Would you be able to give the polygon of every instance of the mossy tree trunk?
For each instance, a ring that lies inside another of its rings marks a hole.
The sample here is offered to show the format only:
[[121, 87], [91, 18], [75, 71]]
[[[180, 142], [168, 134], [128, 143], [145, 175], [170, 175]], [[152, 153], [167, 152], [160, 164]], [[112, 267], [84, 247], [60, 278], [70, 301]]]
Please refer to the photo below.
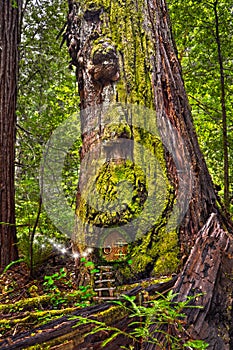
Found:
[[[146, 31], [144, 1], [132, 4], [83, 2], [81, 5], [73, 1], [69, 1], [69, 13], [67, 34], [71, 63], [75, 66], [80, 96], [82, 139], [81, 166], [77, 198], [77, 214], [78, 218], [75, 241], [75, 248], [80, 256], [85, 252], [86, 246], [103, 247], [105, 238], [109, 242], [111, 235], [121, 236], [130, 246], [133, 263], [131, 267], [122, 265], [124, 278], [131, 279], [133, 275], [143, 277], [153, 273], [155, 263], [160, 257], [160, 266], [163, 260], [163, 255], [167, 254], [167, 260], [171, 260], [168, 252], [172, 254], [177, 266], [177, 237], [174, 231], [166, 234], [165, 229], [174, 199], [174, 188], [169, 184], [162, 143], [158, 135], [153, 106], [152, 74], [153, 48], [150, 32]], [[155, 171], [163, 179], [159, 185], [163, 191], [161, 204], [155, 216], [152, 202], [156, 195], [156, 187], [153, 183]], [[119, 187], [116, 186], [123, 180], [129, 183], [121, 191], [124, 195], [124, 202], [117, 198]], [[170, 242], [164, 252], [160, 252], [161, 240], [165, 242], [166, 236]], [[137, 220], [144, 209], [144, 215], [141, 226], [137, 228]], [[77, 269], [85, 275], [85, 270], [80, 264], [80, 259], [77, 259]], [[144, 113], [153, 114], [150, 121], [144, 120]], [[148, 162], [147, 152], [151, 154], [152, 162]], [[159, 226], [162, 238], [158, 239]], [[149, 197], [150, 205], [144, 206]], [[151, 178], [151, 184], [147, 181], [146, 177]]]
[[15, 215], [15, 204], [14, 197], [15, 193], [14, 186], [14, 172], [15, 150], [16, 116], [17, 77], [18, 75], [18, 55], [19, 33], [19, 19], [20, 15], [21, 1], [7, 1], [1, 0], [0, 3], [0, 271], [10, 263], [17, 258], [16, 236]]
[[[172, 34], [167, 7], [164, 0], [114, 1], [84, 1], [81, 6], [70, 0], [67, 37], [72, 62], [77, 68], [77, 77], [81, 101], [82, 116], [83, 144], [81, 159], [91, 160], [103, 155], [97, 146], [109, 132], [103, 111], [111, 102], [120, 102], [145, 106], [156, 110], [156, 121], [161, 141], [156, 143], [157, 135], [148, 142], [151, 152], [159, 158], [158, 152], [166, 165], [162, 176], [171, 183], [167, 188], [166, 201], [160, 217], [153, 222], [146, 235], [136, 240], [131, 252], [136, 268], [150, 275], [159, 259], [174, 258], [176, 239], [164, 254], [157, 249], [170, 241], [172, 236], [166, 232], [176, 202], [178, 208], [179, 238], [181, 257], [181, 265], [185, 263], [174, 289], [181, 299], [196, 293], [205, 293], [196, 301], [203, 309], [193, 309], [187, 316], [187, 329], [193, 337], [207, 340], [210, 344], [210, 349], [231, 349], [233, 332], [231, 324], [232, 294], [232, 224], [220, 203], [198, 144], [186, 95]], [[83, 201], [82, 190], [85, 186], [87, 161], [82, 163], [77, 200], [77, 212], [86, 222], [92, 220], [98, 226], [123, 225], [122, 218], [110, 216], [106, 222], [101, 221], [101, 213], [94, 213]], [[138, 137], [135, 121], [129, 120], [127, 113], [125, 119], [116, 122], [125, 128], [114, 129], [114, 139], [124, 138], [134, 140]], [[128, 155], [119, 153], [118, 159], [130, 159], [135, 162], [139, 152], [134, 143]], [[152, 136], [149, 132], [139, 136], [142, 145]], [[79, 228], [79, 234], [84, 235], [83, 244], [90, 233]], [[104, 192], [105, 197], [111, 189], [109, 182]], [[146, 186], [141, 189], [147, 200], [147, 191]], [[146, 345], [146, 349], [155, 349], [155, 345]], [[137, 255], [144, 264], [138, 264]], [[180, 208], [187, 199], [188, 205]], [[161, 149], [161, 143], [168, 146]], [[92, 127], [98, 124], [99, 130]], [[184, 182], [187, 187], [181, 187]], [[164, 168], [161, 160], [160, 166]], [[178, 174], [183, 171], [183, 175]]]

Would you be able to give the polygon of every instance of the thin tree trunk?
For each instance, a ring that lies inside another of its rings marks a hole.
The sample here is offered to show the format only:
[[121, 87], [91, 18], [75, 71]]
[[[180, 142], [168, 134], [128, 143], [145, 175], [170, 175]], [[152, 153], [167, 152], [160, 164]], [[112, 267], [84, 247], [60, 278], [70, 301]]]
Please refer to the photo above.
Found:
[[218, 4], [218, 0], [216, 0], [214, 3], [215, 26], [216, 36], [216, 41], [218, 54], [218, 58], [220, 77], [221, 100], [222, 118], [222, 124], [223, 150], [224, 172], [224, 203], [227, 210], [229, 210], [229, 168], [228, 140], [227, 123], [226, 98], [225, 95], [225, 78], [223, 62], [221, 43], [219, 32], [219, 23], [218, 8], [217, 10]]
[[16, 235], [15, 218], [15, 202], [14, 197], [15, 193], [14, 184], [15, 139], [16, 125], [16, 106], [17, 88], [18, 66], [19, 23], [19, 19], [21, 8], [21, 1], [9, 1], [1, 0], [0, 3], [0, 89], [0, 199], [0, 238], [1, 242], [0, 249], [0, 270], [6, 266], [13, 260], [17, 259]]

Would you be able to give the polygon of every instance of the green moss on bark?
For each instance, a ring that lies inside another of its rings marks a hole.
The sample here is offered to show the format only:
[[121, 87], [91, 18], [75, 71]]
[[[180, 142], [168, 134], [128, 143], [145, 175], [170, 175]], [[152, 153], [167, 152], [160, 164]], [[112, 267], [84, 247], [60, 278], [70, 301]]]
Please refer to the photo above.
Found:
[[[136, 117], [140, 119], [140, 123], [134, 121], [129, 111], [123, 118], [118, 118], [115, 124], [108, 125], [101, 129], [100, 136], [101, 142], [108, 142], [123, 138], [134, 141], [131, 163], [127, 160], [120, 165], [106, 156], [106, 161], [93, 179], [93, 186], [85, 189], [85, 194], [79, 199], [77, 214], [85, 222], [98, 227], [109, 228], [120, 225], [122, 229], [142, 214], [142, 219], [138, 228], [133, 228], [129, 242], [136, 241], [131, 247], [130, 253], [133, 263], [131, 267], [125, 265], [125, 272], [132, 277], [134, 273], [146, 271], [150, 274], [168, 273], [176, 270], [178, 263], [177, 235], [175, 231], [167, 231], [167, 225], [174, 201], [174, 190], [169, 182], [168, 178], [163, 144], [156, 133], [151, 132], [151, 125], [156, 125], [156, 118], [154, 113], [149, 117], [141, 112]], [[147, 29], [144, 1], [133, 2], [129, 0], [105, 0], [91, 1], [87, 0], [82, 2], [82, 14], [88, 11], [94, 15], [98, 13], [98, 25], [93, 27], [93, 35], [88, 40], [90, 65], [94, 64], [96, 57], [108, 57], [115, 50], [119, 64], [120, 76], [113, 82], [106, 81], [102, 91], [107, 91], [107, 86], [114, 85], [114, 89], [110, 90], [111, 99], [105, 97], [110, 95], [102, 93], [103, 103], [111, 101], [148, 107], [148, 111], [153, 109], [152, 62], [155, 59], [150, 35]], [[128, 182], [129, 187], [125, 187], [125, 199], [118, 198], [118, 187], [123, 181]], [[92, 236], [93, 232], [90, 227], [88, 234]], [[87, 198], [92, 200], [88, 202]]]
[[100, 43], [101, 40], [108, 40], [109, 44], [115, 46], [119, 55], [121, 72], [119, 81], [116, 87], [118, 101], [130, 103], [137, 103], [149, 107], [153, 107], [153, 96], [151, 78], [152, 66], [151, 68], [152, 52], [152, 46], [150, 38], [145, 28], [144, 18], [143, 14], [145, 10], [144, 1], [140, 0], [135, 3], [129, 0], [123, 1], [98, 0], [94, 1], [84, 0], [81, 5], [81, 9], [80, 13], [100, 11], [99, 15], [102, 22], [101, 29], [98, 33], [98, 37], [93, 43], [92, 54], [98, 50], [106, 50]]

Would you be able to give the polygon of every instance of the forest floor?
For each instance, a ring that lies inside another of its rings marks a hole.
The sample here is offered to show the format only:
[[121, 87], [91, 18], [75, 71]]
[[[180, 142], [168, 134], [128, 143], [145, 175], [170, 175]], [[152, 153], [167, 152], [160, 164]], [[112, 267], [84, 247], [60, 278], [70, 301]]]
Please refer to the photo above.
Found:
[[62, 256], [57, 256], [48, 260], [35, 271], [34, 277], [30, 277], [30, 272], [28, 266], [23, 262], [12, 266], [4, 273], [0, 275], [0, 340], [31, 329], [36, 326], [41, 325], [57, 317], [59, 317], [78, 308], [88, 306], [92, 301], [93, 292], [89, 286], [78, 288], [75, 282], [74, 263], [72, 259], [62, 258]]
[[[22, 262], [11, 266], [7, 271], [0, 275], [0, 341], [28, 331], [30, 331], [60, 317], [70, 314], [79, 309], [97, 303], [94, 299], [96, 295], [91, 285], [81, 286], [77, 286], [74, 268], [74, 260], [70, 257], [64, 257], [60, 255], [55, 255], [54, 257], [47, 260], [35, 270], [34, 277], [30, 277], [30, 271], [26, 263]], [[135, 284], [131, 284], [117, 287], [118, 293], [122, 293], [135, 287]], [[145, 286], [159, 282], [155, 278], [141, 281], [140, 285]], [[161, 278], [160, 282], [164, 282], [171, 279], [169, 278]]]

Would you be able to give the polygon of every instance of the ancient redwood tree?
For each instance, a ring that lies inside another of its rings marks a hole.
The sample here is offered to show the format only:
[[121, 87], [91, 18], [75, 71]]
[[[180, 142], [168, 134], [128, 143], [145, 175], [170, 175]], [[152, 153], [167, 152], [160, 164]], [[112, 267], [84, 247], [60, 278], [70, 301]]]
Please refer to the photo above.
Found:
[[15, 156], [16, 110], [17, 86], [18, 66], [19, 25], [21, 10], [21, 0], [9, 1], [1, 0], [0, 3], [0, 270], [17, 258], [16, 236], [15, 217], [15, 204], [14, 197], [15, 193], [14, 186], [14, 166]]
[[[171, 29], [167, 7], [165, 0], [113, 1], [83, 1], [81, 4], [73, 0], [69, 0], [69, 11], [67, 37], [72, 63], [76, 68], [82, 110], [83, 146], [81, 154], [82, 160], [106, 135], [104, 128], [90, 133], [93, 129], [89, 123], [95, 123], [96, 118], [102, 118], [103, 114], [95, 112], [99, 105], [105, 105], [111, 102], [119, 102], [144, 105], [155, 109], [158, 126], [163, 143], [167, 139], [173, 140], [175, 128], [176, 138], [175, 158], [184, 161], [186, 151], [190, 162], [192, 181], [191, 198], [185, 215], [179, 227], [179, 239], [183, 262], [182, 270], [174, 288], [180, 299], [196, 293], [204, 293], [196, 302], [204, 309], [191, 309], [187, 314], [188, 331], [193, 337], [206, 340], [210, 345], [209, 349], [230, 349], [233, 345], [232, 308], [232, 242], [232, 225], [220, 203], [198, 144], [186, 95]], [[167, 166], [168, 178], [174, 189], [173, 194], [176, 199], [179, 186], [178, 172], [170, 154], [165, 149], [164, 156]], [[83, 201], [80, 187], [85, 179], [82, 175], [85, 169], [81, 169], [79, 190], [77, 198], [77, 213], [90, 221], [90, 210]], [[135, 138], [135, 132], [133, 128], [115, 130], [114, 138]], [[159, 228], [154, 227], [147, 242], [147, 255], [159, 232]], [[163, 216], [168, 218], [171, 212], [170, 206], [175, 202], [173, 198], [168, 204]], [[148, 344], [145, 349], [154, 349], [156, 345]], [[89, 115], [85, 114], [85, 108], [89, 108]], [[183, 201], [187, 194], [183, 193]], [[164, 226], [161, 220], [160, 228]]]

